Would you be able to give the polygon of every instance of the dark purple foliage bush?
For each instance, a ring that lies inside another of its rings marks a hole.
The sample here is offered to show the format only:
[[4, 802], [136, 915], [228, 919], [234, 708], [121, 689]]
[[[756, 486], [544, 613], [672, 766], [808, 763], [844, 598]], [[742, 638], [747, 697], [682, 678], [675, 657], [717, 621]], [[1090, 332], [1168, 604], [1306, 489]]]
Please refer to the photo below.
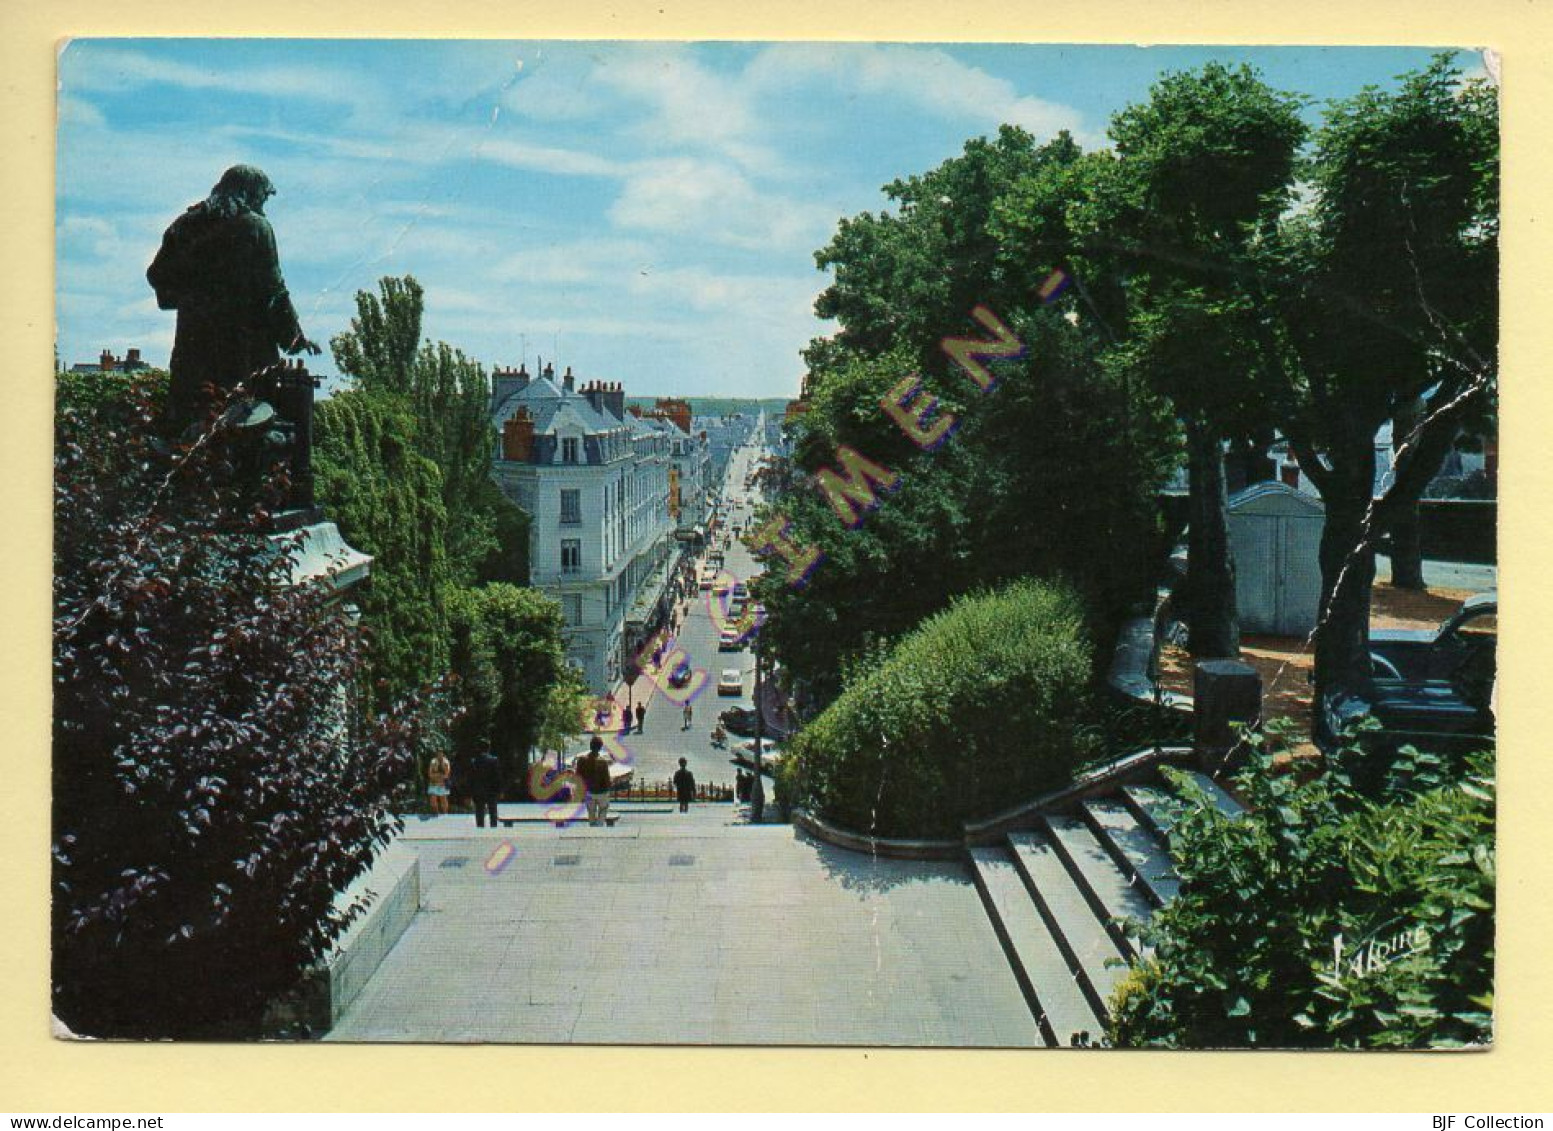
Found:
[[99, 1036], [212, 1038], [256, 1035], [266, 1004], [295, 986], [356, 912], [335, 913], [335, 894], [364, 870], [396, 829], [390, 801], [409, 773], [423, 718], [414, 702], [363, 725], [349, 701], [360, 679], [363, 643], [328, 581], [289, 584], [297, 545], [266, 534], [282, 477], [239, 474], [241, 444], [211, 416], [201, 442], [167, 445], [155, 439], [156, 385], [128, 381], [112, 395], [74, 398], [62, 387], [56, 425], [52, 935], [54, 1010], [74, 1032]]

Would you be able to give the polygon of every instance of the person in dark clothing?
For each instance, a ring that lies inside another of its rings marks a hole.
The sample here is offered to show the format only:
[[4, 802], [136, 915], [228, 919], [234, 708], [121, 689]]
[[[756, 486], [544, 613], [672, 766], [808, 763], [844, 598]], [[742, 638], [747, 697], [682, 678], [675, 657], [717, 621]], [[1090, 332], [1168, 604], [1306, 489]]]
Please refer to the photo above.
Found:
[[679, 770], [672, 776], [680, 812], [688, 812], [690, 805], [695, 799], [696, 785], [694, 777], [688, 769], [687, 759], [682, 756], [679, 760]]
[[471, 789], [473, 796], [478, 827], [484, 828], [488, 815], [491, 828], [498, 828], [497, 804], [501, 784], [500, 763], [495, 754], [487, 750], [476, 758], [473, 765]]
[[228, 391], [280, 359], [280, 352], [319, 354], [320, 348], [304, 336], [280, 270], [274, 234], [262, 208], [275, 189], [265, 174], [254, 166], [238, 165], [227, 169], [206, 199], [191, 206], [169, 226], [147, 274], [160, 309], [178, 311], [163, 427], [174, 436], [200, 417], [205, 400], [204, 385]]
[[622, 726], [621, 735], [629, 735], [632, 730], [632, 717], [630, 709], [624, 706], [621, 710]]
[[640, 734], [644, 733], [644, 726], [647, 709], [645, 704], [637, 704], [635, 708], [635, 712], [637, 723], [637, 733]]
[[589, 752], [577, 760], [576, 768], [587, 790], [586, 802], [590, 826], [607, 826], [611, 790], [612, 786], [609, 765], [612, 758], [603, 752], [603, 741], [595, 735], [589, 742]]

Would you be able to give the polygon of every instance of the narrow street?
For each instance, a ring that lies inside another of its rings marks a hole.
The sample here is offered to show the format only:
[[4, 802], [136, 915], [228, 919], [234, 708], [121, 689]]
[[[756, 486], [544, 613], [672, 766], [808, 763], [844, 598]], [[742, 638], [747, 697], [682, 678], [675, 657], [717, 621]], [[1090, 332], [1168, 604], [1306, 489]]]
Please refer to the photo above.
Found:
[[[747, 647], [734, 651], [718, 651], [719, 620], [714, 618], [711, 591], [695, 590], [688, 603], [677, 642], [694, 669], [705, 673], [705, 684], [692, 703], [693, 723], [684, 730], [683, 709], [644, 675], [632, 688], [631, 701], [648, 705], [643, 733], [622, 737], [620, 741], [631, 754], [637, 782], [655, 783], [669, 780], [684, 756], [698, 783], [732, 785], [736, 774], [731, 759], [734, 746], [748, 739], [730, 734], [726, 750], [713, 747], [710, 736], [722, 711], [735, 706], [749, 708], [752, 704], [755, 654]], [[754, 441], [732, 453], [720, 495], [727, 517], [714, 545], [721, 548], [723, 537], [728, 536], [724, 569], [742, 582], [753, 578], [762, 568], [738, 538], [728, 535], [733, 524], [743, 528], [754, 508], [743, 482], [764, 453], [756, 431]], [[724, 668], [739, 668], [743, 686], [739, 696], [717, 694], [717, 685]], [[705, 553], [695, 561], [699, 572], [714, 544], [710, 542]]]

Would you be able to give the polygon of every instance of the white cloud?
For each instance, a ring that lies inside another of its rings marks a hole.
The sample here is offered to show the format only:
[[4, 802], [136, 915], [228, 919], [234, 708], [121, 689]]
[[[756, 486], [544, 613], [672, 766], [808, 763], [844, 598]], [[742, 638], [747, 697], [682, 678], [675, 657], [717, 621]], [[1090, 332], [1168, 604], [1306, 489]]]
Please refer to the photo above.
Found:
[[626, 180], [621, 194], [609, 210], [608, 217], [618, 227], [670, 235], [687, 236], [740, 247], [807, 256], [837, 220], [828, 209], [806, 202], [759, 191], [741, 172], [724, 163], [682, 157], [640, 163]]
[[470, 155], [474, 158], [513, 168], [559, 175], [584, 176], [621, 176], [629, 167], [615, 160], [585, 151], [535, 144], [508, 138], [485, 138], [476, 143]]
[[303, 98], [364, 106], [377, 101], [377, 92], [360, 75], [346, 75], [312, 66], [258, 66], [194, 65], [156, 57], [99, 40], [69, 43], [59, 60], [61, 78], [74, 90], [121, 92], [151, 85], [168, 85], [193, 90], [209, 90], [282, 98]]
[[1020, 94], [1012, 83], [958, 60], [941, 49], [900, 44], [777, 44], [763, 50], [745, 72], [753, 86], [773, 96], [802, 83], [823, 83], [833, 88], [837, 98], [868, 96], [910, 105], [942, 118], [993, 125], [1007, 123], [1022, 126], [1038, 138], [1046, 138], [1065, 128], [1077, 136], [1091, 137], [1080, 112], [1062, 104]]
[[492, 276], [496, 281], [548, 287], [578, 285], [612, 286], [629, 276], [651, 271], [655, 257], [651, 245], [639, 240], [624, 240], [599, 237], [562, 243], [536, 244], [510, 254], [494, 265]]

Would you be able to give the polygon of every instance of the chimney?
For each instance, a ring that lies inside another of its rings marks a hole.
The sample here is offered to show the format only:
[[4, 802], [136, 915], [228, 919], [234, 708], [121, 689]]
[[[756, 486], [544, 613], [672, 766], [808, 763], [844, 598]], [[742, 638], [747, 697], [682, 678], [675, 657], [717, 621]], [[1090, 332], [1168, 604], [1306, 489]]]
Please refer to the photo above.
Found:
[[100, 369], [104, 372], [108, 372], [114, 369], [116, 365], [116, 359], [110, 351], [104, 349], [100, 355]]
[[589, 381], [581, 390], [591, 407], [597, 412], [602, 413], [606, 411], [604, 404], [604, 389], [602, 383], [595, 381]]
[[[564, 391], [569, 393], [575, 391], [575, 379], [569, 366], [563, 375], [562, 386]], [[547, 364], [546, 371], [547, 376], [553, 377], [553, 366]]]
[[623, 386], [618, 381], [604, 386], [602, 399], [605, 409], [617, 419], [623, 420], [625, 413], [625, 400]]
[[125, 361], [127, 368], [138, 368], [142, 364], [141, 359], [141, 352], [139, 348], [129, 348]]
[[529, 383], [530, 379], [525, 365], [516, 370], [509, 368], [498, 368], [493, 370], [490, 408], [493, 412], [512, 395], [525, 389]]
[[534, 435], [534, 422], [527, 409], [521, 406], [516, 413], [505, 421], [502, 434], [502, 458], [507, 461], [516, 462], [526, 462], [531, 458]]

